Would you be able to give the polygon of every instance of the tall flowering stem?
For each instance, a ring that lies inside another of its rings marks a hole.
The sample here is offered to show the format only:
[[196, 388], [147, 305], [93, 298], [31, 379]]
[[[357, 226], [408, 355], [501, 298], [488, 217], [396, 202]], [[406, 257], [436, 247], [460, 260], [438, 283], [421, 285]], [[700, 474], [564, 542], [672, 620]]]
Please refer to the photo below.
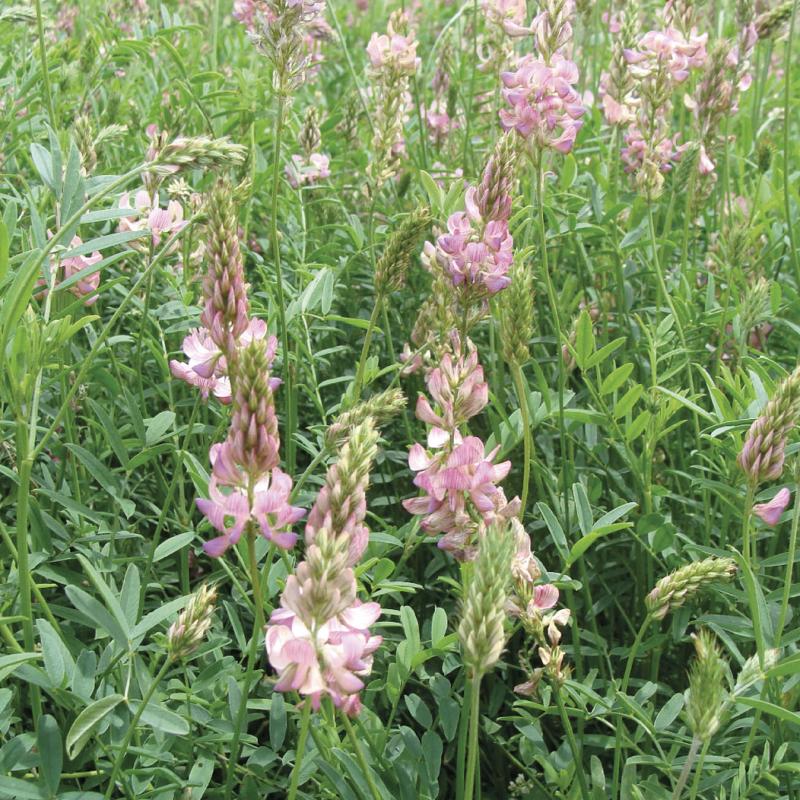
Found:
[[511, 567], [515, 541], [507, 524], [499, 524], [488, 529], [481, 541], [471, 578], [466, 585], [462, 618], [458, 630], [464, 664], [470, 680], [469, 735], [463, 800], [472, 800], [475, 788], [475, 777], [478, 754], [478, 740], [480, 700], [480, 685], [483, 676], [493, 668], [499, 659], [506, 642], [504, 626], [511, 579]]
[[[416, 74], [420, 61], [416, 54], [417, 43], [414, 32], [410, 30], [408, 14], [398, 10], [391, 15], [386, 34], [373, 33], [367, 46], [373, 84], [373, 93], [376, 103], [372, 118], [373, 124], [373, 159], [367, 169], [373, 195], [390, 179], [397, 173], [400, 159], [405, 151], [404, 125], [411, 103], [410, 86], [412, 77]], [[424, 136], [422, 129], [419, 134]]]
[[[299, 743], [290, 786], [290, 799], [295, 796], [311, 711], [320, 709], [323, 700], [328, 697], [344, 716], [357, 716], [361, 709], [360, 693], [364, 686], [363, 678], [371, 672], [373, 654], [382, 641], [381, 637], [372, 635], [369, 629], [381, 613], [380, 604], [372, 602], [363, 603], [357, 599], [357, 584], [353, 568], [360, 559], [367, 545], [369, 532], [365, 524], [369, 470], [377, 449], [377, 434], [373, 420], [369, 417], [353, 429], [337, 463], [331, 466], [308, 519], [305, 532], [306, 558], [287, 579], [278, 607], [272, 614], [267, 628], [266, 649], [269, 661], [278, 674], [275, 691], [296, 692], [305, 698]], [[363, 755], [354, 741], [357, 757], [362, 761]]]
[[233, 736], [225, 790], [226, 799], [231, 797], [236, 765], [238, 761], [241, 731], [244, 724], [248, 694], [252, 684], [260, 636], [264, 626], [264, 611], [256, 549], [256, 539], [259, 533], [273, 545], [289, 549], [297, 537], [287, 529], [303, 515], [303, 510], [289, 505], [292, 479], [279, 469], [279, 444], [277, 420], [274, 408], [273, 389], [277, 387], [268, 375], [278, 342], [271, 337], [268, 341], [254, 340], [234, 355], [236, 365], [232, 416], [228, 437], [225, 442], [212, 448], [210, 455], [213, 465], [208, 499], [197, 500], [198, 506], [221, 535], [205, 544], [204, 548], [211, 557], [219, 557], [244, 534], [247, 540], [248, 564], [254, 603], [254, 627], [248, 650], [245, 682]]
[[294, 366], [291, 355], [285, 309], [284, 279], [282, 270], [278, 224], [278, 204], [281, 172], [280, 161], [286, 109], [294, 90], [302, 84], [315, 60], [314, 38], [327, 26], [322, 16], [325, 5], [324, 0], [265, 0], [259, 8], [251, 9], [250, 4], [244, 3], [238, 7], [238, 15], [248, 27], [250, 35], [256, 46], [273, 65], [273, 88], [276, 101], [276, 109], [273, 130], [273, 151], [270, 234], [275, 274], [279, 329], [284, 362], [286, 459], [289, 474], [293, 474], [295, 463], [295, 445], [294, 441], [296, 400], [294, 389]]
[[518, 497], [508, 502], [503, 491], [497, 484], [506, 477], [511, 467], [510, 461], [494, 463], [499, 446], [486, 454], [484, 442], [478, 437], [466, 434], [466, 422], [481, 412], [488, 402], [488, 387], [473, 344], [467, 340], [464, 352], [459, 338], [454, 335], [454, 353], [444, 355], [440, 366], [430, 371], [426, 380], [431, 399], [423, 395], [419, 396], [416, 409], [417, 417], [430, 425], [426, 447], [419, 443], [414, 444], [409, 453], [409, 467], [417, 473], [413, 483], [423, 491], [423, 495], [405, 500], [402, 504], [409, 513], [422, 516], [421, 528], [430, 535], [443, 534], [437, 545], [462, 561], [474, 560], [478, 544], [488, 527], [516, 516], [521, 505]]
[[294, 371], [289, 346], [289, 337], [285, 309], [285, 300], [278, 225], [278, 206], [281, 169], [280, 170], [281, 142], [284, 127], [286, 98], [283, 92], [279, 89], [277, 99], [277, 106], [273, 132], [274, 147], [273, 152], [273, 177], [271, 193], [271, 210], [270, 233], [276, 284], [279, 327], [284, 361], [283, 373], [285, 384], [285, 431], [287, 466], [290, 475], [294, 472], [295, 461], [294, 429], [295, 425]]
[[[421, 207], [408, 216], [390, 237], [381, 256], [374, 264], [374, 278], [376, 295], [356, 371], [354, 386], [351, 400], [354, 404], [360, 399], [363, 383], [365, 369], [371, 342], [380, 312], [386, 308], [385, 303], [390, 294], [401, 289], [404, 284], [412, 256], [417, 249], [419, 240], [430, 223], [430, 213], [427, 207]], [[387, 325], [387, 337], [389, 332]]]
[[[571, 58], [573, 28], [572, 24], [575, 8], [573, 0], [545, 0], [530, 26], [514, 31], [519, 35], [530, 35], [535, 39], [536, 53], [521, 57], [514, 70], [502, 73], [506, 106], [500, 112], [500, 120], [504, 129], [515, 132], [524, 142], [536, 172], [538, 213], [536, 221], [538, 226], [542, 270], [557, 340], [557, 355], [565, 342], [558, 303], [548, 262], [544, 205], [545, 186], [544, 157], [548, 150], [568, 154], [573, 148], [585, 111], [575, 86], [578, 80], [578, 68]], [[565, 530], [569, 530], [568, 481], [566, 466], [566, 434], [564, 412], [564, 396], [566, 380], [566, 366], [562, 358], [557, 357], [560, 443], [563, 464], [562, 468]]]

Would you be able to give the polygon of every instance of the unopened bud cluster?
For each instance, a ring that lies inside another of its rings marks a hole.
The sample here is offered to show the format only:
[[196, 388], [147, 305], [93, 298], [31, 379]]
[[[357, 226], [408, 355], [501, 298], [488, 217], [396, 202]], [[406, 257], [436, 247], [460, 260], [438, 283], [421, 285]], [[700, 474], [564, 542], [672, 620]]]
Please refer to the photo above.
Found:
[[510, 567], [514, 549], [514, 539], [506, 523], [489, 527], [480, 542], [471, 577], [467, 586], [458, 633], [461, 644], [464, 664], [474, 678], [479, 678], [492, 669], [499, 659], [506, 642], [505, 628], [506, 608], [510, 586]]
[[670, 612], [680, 607], [703, 589], [713, 583], [730, 580], [737, 572], [736, 562], [730, 558], [719, 558], [711, 557], [687, 565], [660, 579], [645, 599], [646, 610], [656, 620], [662, 619]]
[[216, 590], [203, 585], [190, 599], [178, 618], [170, 627], [167, 636], [169, 658], [174, 660], [185, 659], [192, 655], [203, 641], [211, 625], [216, 599]]
[[737, 460], [740, 467], [747, 477], [749, 482], [754, 485], [778, 479], [782, 473], [785, 456], [784, 453], [789, 434], [796, 424], [800, 413], [800, 366], [780, 384], [762, 412], [751, 425]]

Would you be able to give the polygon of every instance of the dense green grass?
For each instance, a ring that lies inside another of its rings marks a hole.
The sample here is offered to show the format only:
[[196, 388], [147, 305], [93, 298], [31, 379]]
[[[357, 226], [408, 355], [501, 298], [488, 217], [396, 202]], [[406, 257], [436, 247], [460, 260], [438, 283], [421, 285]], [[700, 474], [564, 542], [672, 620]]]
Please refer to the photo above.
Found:
[[[419, 256], [465, 207], [465, 186], [478, 184], [501, 136], [501, 66], [534, 49], [534, 38], [502, 36], [481, 3], [425, 0], [409, 9], [420, 63], [404, 77], [378, 78], [365, 49], [400, 4], [327, 0], [320, 63], [300, 82], [274, 66], [268, 42], [256, 47], [226, 1], [36, 3], [0, 7], [2, 171], [0, 245], [0, 798], [431, 798], [794, 798], [800, 795], [800, 714], [796, 555], [800, 471], [791, 380], [800, 344], [797, 67], [793, 3], [677, 5], [678, 26], [690, 11], [710, 54], [740, 40], [740, 22], [756, 22], [761, 36], [744, 65], [753, 82], [708, 130], [684, 100], [718, 101], [711, 56], [671, 89], [663, 123], [683, 152], [657, 191], [619, 159], [626, 129], [604, 119], [599, 85], [624, 37], [665, 27], [660, 4], [579, 3], [571, 22], [577, 91], [587, 109], [571, 152], [523, 146], [509, 175], [514, 260], [509, 287], [465, 310], [464, 291], [426, 271]], [[338, 417], [390, 388], [406, 393], [399, 409], [374, 415], [381, 433], [366, 493], [369, 543], [355, 570], [359, 598], [383, 607], [372, 633], [383, 636], [352, 720], [327, 700], [312, 714], [295, 691], [281, 693], [264, 648], [263, 623], [278, 606], [288, 577], [312, 549], [303, 542], [281, 551], [248, 526], [239, 543], [212, 559], [202, 545], [218, 535], [195, 504], [208, 495], [210, 446], [225, 440], [232, 409], [172, 376], [185, 334], [200, 324], [204, 281], [223, 233], [240, 244], [251, 310], [277, 338], [274, 403], [280, 430], [280, 468], [293, 480], [292, 505], [311, 510], [330, 466], [353, 459], [355, 433], [325, 434]], [[451, 329], [473, 342], [488, 386], [485, 407], [459, 426], [512, 464], [500, 484], [530, 536], [542, 584], [558, 587], [564, 671], [546, 670], [532, 693], [514, 692], [542, 663], [543, 627], [507, 614], [508, 553], [481, 551], [485, 561], [458, 563], [401, 503], [418, 495], [408, 451], [431, 427], [415, 415], [416, 399], [452, 344]], [[782, 391], [788, 440], [783, 471], [749, 483], [737, 461], [752, 422]], [[217, 590], [212, 623], [190, 654], [176, 653], [174, 620], [202, 584]], [[178, 205], [157, 242], [118, 207], [144, 184]], [[733, 559], [730, 579], [696, 578], [665, 606], [646, 596], [669, 573], [714, 556]], [[329, 174], [296, 187], [285, 167], [308, 152], [329, 155]], [[750, 511], [786, 487], [793, 493], [790, 507], [774, 527]], [[502, 637], [499, 662], [479, 669], [468, 633], [486, 643], [490, 629]], [[100, 272], [95, 303], [81, 297], [92, 268], [70, 281], [79, 257]], [[438, 307], [427, 343], [412, 334], [424, 303]], [[221, 178], [238, 235], [208, 196]], [[424, 369], [407, 375], [401, 355], [405, 345], [427, 359]], [[425, 122], [431, 108], [456, 124], [436, 137]], [[701, 142], [715, 166], [711, 176], [699, 173]], [[385, 150], [399, 130], [406, 147], [389, 160]], [[177, 138], [187, 164], [161, 152]], [[610, 33], [606, 13], [630, 23]], [[154, 151], [148, 125], [163, 133]]]

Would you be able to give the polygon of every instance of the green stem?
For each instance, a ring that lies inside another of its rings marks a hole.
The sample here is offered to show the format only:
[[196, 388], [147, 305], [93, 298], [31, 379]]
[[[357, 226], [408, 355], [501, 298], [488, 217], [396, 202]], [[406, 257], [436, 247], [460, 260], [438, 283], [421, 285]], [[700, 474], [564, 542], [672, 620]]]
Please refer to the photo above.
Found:
[[666, 284], [658, 253], [658, 249], [652, 205], [648, 207], [648, 213], [649, 227], [654, 267], [662, 299], [669, 309], [674, 320], [681, 344], [685, 350], [686, 342], [682, 322], [678, 315]]
[[371, 341], [377, 324], [377, 320], [383, 304], [382, 297], [376, 297], [364, 340], [356, 372], [352, 399], [351, 404], [357, 403], [360, 397], [363, 386], [364, 373], [369, 352]]
[[212, 68], [216, 71], [218, 64], [218, 46], [219, 36], [220, 14], [220, 0], [214, 0], [212, 15], [212, 33], [211, 52]]
[[467, 743], [469, 727], [469, 715], [464, 713], [465, 709], [471, 708], [472, 703], [471, 699], [473, 690], [473, 684], [469, 681], [465, 681], [464, 693], [459, 720], [456, 760], [456, 796], [457, 800], [463, 800]]
[[57, 124], [55, 110], [52, 97], [45, 41], [43, 20], [41, 8], [41, 0], [35, 0], [35, 8], [37, 24], [37, 33], [42, 73], [42, 85], [50, 123], [53, 132], [57, 132]]
[[800, 493], [800, 483], [796, 483], [791, 532], [787, 557], [786, 574], [784, 580], [782, 600], [775, 637], [775, 647], [780, 648], [791, 593], [793, 574], [793, 566], [796, 552], [798, 532], [800, 525], [800, 502], [798, 502], [798, 493]]
[[[19, 467], [19, 485], [17, 497], [16, 544], [20, 611], [23, 618], [23, 639], [26, 652], [34, 652], [34, 636], [31, 595], [31, 576], [29, 564], [28, 520], [29, 512], [31, 476], [33, 463], [28, 451], [29, 447], [28, 430], [25, 422], [19, 422], [17, 429], [17, 456]], [[30, 695], [34, 726], [38, 725], [42, 710], [40, 690], [35, 684], [30, 684]]]
[[285, 107], [286, 99], [282, 85], [278, 91], [276, 116], [274, 130], [273, 175], [271, 194], [271, 239], [276, 282], [279, 325], [284, 364], [285, 391], [284, 396], [286, 457], [288, 474], [293, 474], [295, 459], [293, 397], [293, 368], [290, 355], [288, 329], [286, 320], [284, 290], [278, 224], [278, 202], [279, 196], [281, 143], [284, 125]]
[[160, 682], [164, 677], [171, 664], [171, 659], [167, 658], [151, 683], [131, 721], [124, 739], [120, 748], [114, 760], [110, 777], [105, 795], [106, 800], [112, 796], [115, 784], [115, 780], [134, 734], [140, 719]]
[[754, 560], [754, 551], [751, 553], [753, 546], [751, 542], [751, 522], [756, 486], [752, 481], [748, 483], [743, 510], [742, 535], [742, 546], [744, 559], [748, 566], [752, 569]]
[[687, 758], [676, 785], [672, 796], [672, 800], [679, 800], [685, 787], [687, 782], [701, 743], [699, 739], [695, 736], [692, 740]]
[[569, 537], [570, 531], [568, 490], [569, 482], [567, 467], [566, 427], [564, 409], [564, 396], [566, 381], [566, 367], [561, 352], [564, 340], [557, 298], [549, 267], [544, 210], [544, 202], [545, 186], [543, 165], [540, 157], [537, 161], [538, 214], [537, 219], [540, 243], [540, 255], [547, 294], [556, 335], [556, 351], [555, 356], [558, 367], [558, 392], [560, 448], [562, 463], [562, 485], [564, 522], [563, 529]]
[[382, 800], [382, 797], [375, 783], [372, 773], [366, 760], [364, 752], [346, 713], [342, 713], [341, 716], [348, 736], [354, 749], [357, 759], [369, 787], [371, 793], [374, 800]]
[[474, 795], [476, 766], [478, 757], [478, 739], [480, 720], [480, 689], [481, 677], [478, 673], [472, 680], [471, 687], [469, 726], [469, 735], [464, 790], [464, 800], [472, 800]]
[[[142, 582], [140, 606], [143, 602], [154, 560], [156, 550], [160, 541], [160, 538], [172, 501], [182, 471], [176, 467], [169, 484], [168, 491], [161, 510], [155, 531], [152, 535]], [[193, 431], [195, 420], [201, 404], [201, 396], [198, 392], [179, 452], [180, 454], [187, 453], [189, 441]], [[178, 463], [182, 465], [182, 459], [178, 458]]]
[[[636, 655], [652, 620], [652, 616], [648, 614], [643, 621], [637, 633], [634, 641], [630, 649], [620, 689], [620, 693], [624, 695], [626, 694]], [[619, 784], [621, 761], [622, 733], [622, 722], [620, 718], [617, 726], [615, 740], [616, 738], [614, 757], [613, 775], [614, 791], [613, 796], [619, 796]]]
[[260, 573], [258, 567], [255, 546], [256, 533], [249, 524], [246, 531], [247, 541], [249, 574], [253, 591], [254, 613], [254, 627], [248, 651], [244, 685], [236, 719], [231, 746], [225, 789], [225, 800], [230, 800], [232, 793], [234, 775], [239, 756], [242, 730], [245, 724], [246, 712], [252, 681], [260, 637], [265, 624], [263, 602], [261, 590]]
[[295, 761], [292, 772], [289, 791], [287, 796], [287, 800], [295, 800], [299, 782], [300, 770], [305, 749], [309, 729], [310, 721], [311, 703], [309, 698], [304, 701], [301, 719], [300, 731], [296, 750]]
[[697, 794], [698, 794], [700, 781], [703, 773], [703, 766], [710, 744], [710, 739], [704, 743], [696, 769], [690, 796], [690, 800], [696, 800]]
[[791, 259], [796, 281], [800, 284], [800, 264], [798, 257], [791, 212], [790, 197], [789, 158], [790, 117], [791, 101], [791, 82], [793, 74], [791, 59], [793, 38], [797, 5], [795, 1], [792, 6], [792, 11], [785, 48], [784, 74], [785, 80], [784, 108], [783, 147], [783, 178], [784, 200], [787, 227], [791, 253]]
[[335, 3], [331, 1], [327, 3], [327, 8], [329, 12], [342, 47], [350, 74], [357, 91], [358, 96], [371, 130], [374, 134], [374, 124], [365, 95], [360, 85], [338, 17], [335, 10]]
[[[133, 285], [94, 342], [91, 348], [51, 424], [46, 430], [38, 444], [31, 451], [31, 459], [35, 460], [45, 447], [47, 442], [61, 423], [74, 396], [78, 392], [87, 373], [91, 366], [93, 358], [105, 342], [114, 326], [133, 297], [149, 273], [167, 253], [180, 234], [179, 230], [172, 235], [146, 269]], [[58, 239], [68, 227], [76, 223], [85, 212], [92, 206], [94, 201], [110, 193], [113, 187], [118, 187], [125, 183], [132, 176], [141, 172], [144, 167], [140, 165], [100, 192], [80, 209], [57, 231], [35, 261], [40, 265], [55, 245]], [[41, 374], [37, 380], [41, 381]]]
[[568, 740], [576, 771], [576, 775], [580, 789], [581, 797], [585, 800], [589, 800], [590, 796], [587, 780], [583, 767], [581, 752], [577, 743], [569, 716], [567, 715], [560, 689], [558, 686], [554, 686], [554, 695], [558, 705], [561, 718]]
[[[527, 504], [531, 467], [533, 459], [533, 444], [527, 394], [525, 390], [525, 381], [520, 365], [515, 362], [511, 365], [511, 372], [519, 404], [523, 434], [523, 482], [521, 498], [520, 520], [523, 520]], [[543, 497], [541, 490], [537, 487], [538, 494]]]

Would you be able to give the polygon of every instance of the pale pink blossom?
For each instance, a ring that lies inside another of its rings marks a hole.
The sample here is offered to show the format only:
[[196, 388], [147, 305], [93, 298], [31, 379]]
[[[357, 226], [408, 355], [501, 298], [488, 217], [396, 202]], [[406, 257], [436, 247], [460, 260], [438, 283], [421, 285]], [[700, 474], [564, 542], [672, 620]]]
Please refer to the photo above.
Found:
[[[206, 328], [198, 328], [192, 330], [183, 340], [182, 349], [188, 360], [188, 364], [171, 359], [170, 368], [173, 376], [200, 389], [204, 400], [212, 394], [225, 405], [231, 402], [231, 387], [225, 355]], [[240, 346], [245, 346], [256, 340], [261, 340], [268, 336], [267, 324], [262, 320], [252, 319], [238, 340]], [[281, 383], [279, 378], [270, 378], [270, 388], [274, 392]], [[268, 339], [268, 346], [274, 352], [277, 346], [277, 340], [271, 335]]]
[[[86, 297], [84, 305], [89, 306], [95, 303], [98, 298], [97, 292], [100, 281], [100, 274], [97, 270], [84, 275], [70, 287], [70, 291], [77, 297]], [[66, 280], [102, 261], [102, 255], [96, 250], [90, 255], [82, 255], [63, 258], [61, 264], [63, 271], [63, 280]], [[74, 249], [83, 244], [81, 238], [75, 234], [70, 243], [70, 247]]]
[[[147, 191], [142, 189], [135, 194], [133, 207], [131, 205], [129, 192], [122, 193], [118, 207], [123, 209], [136, 211], [138, 215], [125, 216], [120, 219], [119, 226], [120, 232], [150, 230], [153, 246], [158, 246], [163, 236], [169, 236], [182, 230], [189, 223], [184, 218], [184, 213], [181, 204], [175, 200], [170, 200], [165, 208], [160, 207], [158, 197], [149, 195]], [[141, 247], [141, 243], [132, 243], [131, 246]]]
[[377, 70], [392, 69], [405, 74], [414, 74], [420, 64], [420, 60], [416, 55], [417, 42], [412, 35], [403, 35], [396, 33], [390, 35], [373, 33], [366, 48], [372, 67]]
[[574, 86], [578, 79], [578, 68], [573, 62], [556, 53], [549, 64], [531, 54], [521, 59], [515, 71], [502, 73], [503, 95], [508, 107], [500, 110], [501, 124], [505, 130], [516, 130], [519, 135], [530, 140], [539, 148], [552, 148], [567, 154], [572, 148], [582, 124], [581, 117], [586, 111]]
[[615, 34], [620, 32], [622, 26], [619, 17], [615, 14], [604, 11], [601, 16], [602, 21], [606, 24], [610, 33]]
[[698, 35], [693, 31], [688, 40], [678, 30], [671, 28], [662, 31], [650, 30], [640, 40], [636, 49], [625, 49], [625, 58], [633, 75], [640, 79], [652, 77], [663, 67], [675, 83], [681, 83], [687, 79], [692, 68], [703, 67], [707, 57], [706, 46], [708, 34]]
[[538, 562], [533, 554], [530, 537], [518, 519], [511, 519], [511, 525], [514, 532], [516, 548], [511, 564], [511, 573], [514, 580], [519, 584], [530, 584], [537, 580], [541, 574]]
[[672, 169], [675, 162], [679, 161], [682, 154], [685, 149], [685, 145], [678, 146], [670, 137], [663, 137], [654, 147], [646, 142], [644, 137], [636, 125], [630, 125], [624, 136], [625, 147], [621, 150], [621, 156], [626, 173], [640, 170], [646, 157], [655, 159], [660, 171], [664, 173], [668, 172]]
[[220, 556], [231, 546], [237, 543], [249, 521], [257, 526], [264, 538], [283, 549], [289, 549], [294, 546], [298, 535], [288, 529], [304, 515], [304, 510], [290, 505], [292, 479], [277, 467], [260, 478], [253, 486], [253, 501], [251, 505], [248, 499], [248, 489], [238, 481], [233, 485], [221, 483], [217, 473], [222, 472], [227, 478], [230, 466], [225, 456], [226, 443], [212, 446], [210, 456], [215, 468], [208, 486], [209, 499], [200, 498], [196, 501], [199, 509], [222, 535], [207, 542], [203, 546], [206, 553], [215, 558]]
[[768, 525], [773, 527], [778, 524], [783, 513], [788, 507], [791, 500], [791, 493], [789, 489], [785, 487], [778, 491], [772, 499], [765, 503], [761, 503], [753, 505], [753, 512]]
[[292, 187], [296, 189], [305, 185], [312, 185], [325, 178], [330, 177], [329, 160], [329, 155], [313, 153], [307, 157], [297, 154], [293, 155], [291, 163], [285, 169], [287, 179]]
[[305, 622], [291, 610], [282, 606], [273, 612], [267, 629], [265, 645], [271, 665], [279, 673], [275, 689], [282, 692], [295, 691], [309, 698], [313, 708], [318, 711], [323, 696], [329, 696], [336, 707], [351, 716], [357, 715], [360, 709], [359, 693], [364, 687], [363, 678], [371, 674], [373, 655], [383, 637], [371, 635], [369, 629], [382, 612], [379, 603], [355, 603], [335, 617], [319, 625]]
[[498, 515], [505, 500], [496, 484], [503, 480], [510, 470], [511, 462], [493, 463], [500, 446], [487, 453], [481, 438], [468, 436], [450, 450], [432, 454], [418, 444], [413, 445], [409, 453], [409, 467], [417, 473], [413, 483], [425, 492], [423, 496], [405, 500], [403, 505], [410, 513], [423, 516], [422, 528], [430, 534], [475, 528], [475, 522], [470, 515], [469, 508], [475, 508], [488, 524]]
[[467, 212], [457, 212], [449, 217], [447, 223], [448, 231], [437, 238], [436, 249], [436, 259], [449, 275], [455, 286], [474, 287], [491, 295], [505, 288], [511, 282], [507, 274], [513, 260], [513, 240], [505, 220], [491, 220], [484, 226], [475, 225]]

